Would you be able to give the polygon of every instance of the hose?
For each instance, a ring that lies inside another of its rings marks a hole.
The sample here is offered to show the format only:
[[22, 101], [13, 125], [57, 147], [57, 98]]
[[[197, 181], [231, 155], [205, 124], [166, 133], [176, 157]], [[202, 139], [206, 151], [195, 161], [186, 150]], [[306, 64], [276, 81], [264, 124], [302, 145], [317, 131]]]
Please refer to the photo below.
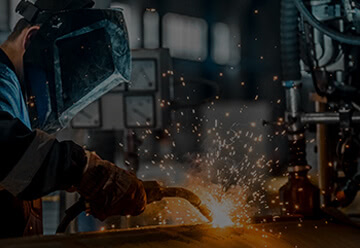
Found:
[[[280, 33], [281, 53], [282, 75], [282, 81], [297, 81], [301, 79], [300, 60], [299, 32], [298, 28], [299, 20], [298, 22], [299, 13], [294, 3], [294, 0], [281, 0], [281, 11]], [[303, 138], [295, 142], [291, 139], [289, 139], [289, 166], [306, 165], [305, 139]], [[298, 135], [303, 134], [304, 130], [302, 128], [294, 132], [293, 129], [289, 135]]]
[[65, 216], [59, 225], [56, 231], [56, 233], [64, 233], [66, 230], [71, 221], [73, 220], [80, 214], [84, 211], [86, 210], [86, 204], [84, 199], [83, 198], [79, 198], [81, 199], [73, 205], [68, 209], [65, 212], [66, 215]]
[[303, 1], [304, 0], [288, 0], [283, 2], [286, 2], [293, 1], [296, 7], [301, 14], [304, 18], [306, 20], [315, 28], [317, 29], [324, 34], [337, 41], [341, 43], [358, 46], [360, 45], [360, 37], [351, 35], [347, 35], [340, 32], [332, 29], [328, 27], [316, 19], [309, 11], [306, 7]]
[[282, 0], [281, 3], [280, 35], [281, 53], [282, 75], [283, 81], [295, 81], [301, 79], [300, 66], [300, 57], [298, 33], [298, 11], [295, 5], [293, 0]]

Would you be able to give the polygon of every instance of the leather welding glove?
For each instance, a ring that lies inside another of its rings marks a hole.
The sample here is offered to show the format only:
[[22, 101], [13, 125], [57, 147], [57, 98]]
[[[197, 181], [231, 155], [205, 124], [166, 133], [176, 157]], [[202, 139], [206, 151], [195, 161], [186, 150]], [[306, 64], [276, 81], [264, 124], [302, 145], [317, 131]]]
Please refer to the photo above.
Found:
[[354, 200], [356, 196], [360, 185], [352, 180], [350, 180], [347, 184], [346, 186], [336, 193], [336, 202], [342, 207], [346, 207], [350, 205]]
[[85, 198], [89, 206], [87, 211], [95, 217], [102, 221], [111, 216], [118, 215], [139, 215], [145, 210], [146, 204], [146, 195], [142, 181], [138, 179], [135, 175], [118, 167], [109, 161], [103, 160], [93, 152], [86, 151], [88, 162], [80, 183], [76, 188], [80, 195]]

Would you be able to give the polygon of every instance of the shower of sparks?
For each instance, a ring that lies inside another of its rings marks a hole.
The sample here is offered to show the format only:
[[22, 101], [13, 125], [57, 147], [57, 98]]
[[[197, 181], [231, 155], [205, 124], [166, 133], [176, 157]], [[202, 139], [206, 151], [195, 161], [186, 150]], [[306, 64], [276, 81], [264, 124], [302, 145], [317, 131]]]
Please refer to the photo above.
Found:
[[[248, 206], [246, 203], [246, 197], [244, 197], [243, 192], [239, 187], [231, 189], [230, 191], [224, 192], [221, 186], [217, 185], [209, 187], [197, 187], [194, 191], [201, 197], [202, 201], [209, 209], [212, 213], [213, 220], [211, 224], [215, 227], [219, 227], [221, 228], [229, 226], [239, 225], [243, 223], [249, 223], [251, 219], [249, 212]], [[240, 190], [237, 192], [235, 191]]]
[[[211, 224], [215, 227], [222, 228], [228, 226], [241, 226], [251, 223], [253, 216], [261, 213], [269, 208], [267, 203], [265, 189], [266, 177], [274, 162], [266, 160], [265, 155], [258, 153], [258, 146], [262, 145], [264, 138], [263, 134], [256, 133], [255, 121], [242, 124], [234, 123], [229, 131], [220, 132], [223, 126], [222, 120], [214, 120], [212, 129], [202, 130], [200, 126], [192, 125], [193, 133], [200, 137], [201, 132], [207, 133], [201, 138], [211, 144], [206, 146], [206, 151], [202, 153], [196, 153], [191, 156], [191, 164], [186, 177], [186, 181], [175, 185], [187, 188], [199, 196], [202, 201], [211, 211], [213, 220]], [[206, 218], [185, 200], [174, 198], [170, 198], [149, 205], [142, 218], [148, 218], [144, 221], [147, 225], [190, 224], [195, 224], [207, 222]], [[153, 166], [157, 165], [165, 177], [171, 178], [177, 174], [177, 169], [172, 162], [177, 159], [173, 153], [167, 154], [153, 154], [151, 162]], [[178, 134], [185, 125], [178, 122], [173, 125]], [[171, 129], [164, 131], [165, 136], [171, 137]], [[170, 138], [168, 144], [174, 147], [174, 142]], [[151, 166], [146, 166], [146, 170], [151, 170]], [[144, 155], [149, 152], [144, 150]]]
[[[194, 192], [211, 211], [213, 220], [212, 226], [219, 228], [230, 226], [243, 226], [251, 223], [254, 216], [270, 214], [270, 205], [280, 204], [278, 198], [269, 199], [268, 192], [276, 192], [276, 189], [268, 184], [270, 180], [268, 176], [274, 168], [279, 166], [279, 160], [269, 160], [264, 153], [264, 142], [272, 142], [276, 136], [284, 136], [285, 132], [278, 132], [273, 135], [263, 133], [260, 119], [253, 120], [242, 118], [243, 122], [234, 122], [229, 128], [229, 123], [232, 119], [236, 120], [239, 115], [246, 115], [249, 109], [248, 105], [239, 105], [237, 109], [222, 112], [217, 110], [217, 102], [221, 97], [216, 98], [203, 107], [211, 114], [201, 115], [201, 109], [191, 109], [174, 111], [175, 122], [161, 133], [148, 130], [138, 133], [145, 144], [149, 140], [151, 145], [154, 140], [158, 144], [156, 149], [148, 145], [144, 145], [137, 151], [141, 159], [150, 161], [143, 166], [137, 177], [143, 180], [151, 180], [155, 179], [162, 182], [166, 186], [177, 186], [184, 187]], [[167, 198], [161, 201], [150, 204], [141, 216], [128, 218], [125, 227], [132, 227], [148, 225], [170, 225], [197, 224], [207, 222], [205, 217], [185, 200], [176, 198]], [[182, 143], [175, 143], [183, 133], [194, 138], [192, 139], [203, 147], [201, 152], [189, 153], [180, 158], [175, 149], [183, 149]], [[187, 87], [186, 80], [180, 77], [182, 87]], [[218, 119], [211, 115], [212, 111], [217, 111]], [[274, 153], [278, 152], [279, 148], [274, 146]], [[259, 96], [255, 95], [254, 102], [259, 100]], [[281, 104], [276, 99], [273, 104]], [[278, 123], [282, 123], [283, 119], [279, 118]], [[125, 146], [119, 142], [120, 147]], [[276, 75], [273, 80], [278, 80]], [[159, 103], [165, 103], [159, 99]], [[240, 83], [244, 86], [245, 82]]]
[[189, 188], [199, 195], [205, 205], [208, 206], [212, 213], [214, 227], [222, 227], [236, 225], [240, 225], [251, 222], [251, 217], [258, 213], [262, 209], [267, 209], [268, 207], [265, 197], [264, 186], [266, 182], [266, 174], [271, 166], [272, 162], [265, 160], [265, 156], [254, 152], [263, 139], [263, 135], [256, 135], [251, 131], [254, 126], [253, 122], [246, 130], [242, 125], [234, 124], [230, 131], [226, 132], [226, 137], [221, 137], [217, 134], [212, 140], [212, 146], [208, 147], [208, 152], [197, 157], [194, 163], [200, 169], [198, 174], [193, 172], [188, 176]]
[[234, 223], [230, 215], [231, 211], [232, 211], [234, 206], [231, 201], [221, 200], [219, 201], [215, 199], [211, 194], [209, 197], [211, 199], [209, 202], [205, 201], [204, 202], [209, 208], [212, 213], [212, 219], [213, 217], [212, 225], [215, 227], [219, 227], [221, 228], [234, 225]]

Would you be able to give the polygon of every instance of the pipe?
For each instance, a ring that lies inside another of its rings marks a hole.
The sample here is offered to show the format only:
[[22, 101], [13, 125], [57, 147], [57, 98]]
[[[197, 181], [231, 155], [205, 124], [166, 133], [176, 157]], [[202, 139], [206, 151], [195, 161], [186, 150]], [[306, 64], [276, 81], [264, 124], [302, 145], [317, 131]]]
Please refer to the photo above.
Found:
[[[299, 120], [299, 116], [301, 112], [301, 101], [300, 90], [301, 86], [300, 57], [298, 34], [298, 12], [293, 0], [281, 0], [281, 20], [280, 35], [281, 51], [282, 73], [283, 85], [286, 92], [286, 122], [289, 123], [288, 132], [288, 136], [290, 153], [289, 166], [306, 165], [305, 151], [302, 151], [305, 143], [303, 125]], [[295, 143], [294, 140], [300, 141]]]
[[281, 0], [281, 12], [280, 35], [281, 51], [282, 73], [283, 84], [286, 94], [286, 122], [289, 124], [288, 129], [288, 139], [290, 155], [289, 163], [289, 167], [303, 165], [307, 165], [305, 154], [305, 146], [304, 129], [299, 117], [301, 112], [301, 99], [300, 90], [301, 86], [300, 57], [298, 34], [298, 16], [299, 14], [293, 0]]
[[[301, 122], [304, 124], [339, 124], [340, 122], [340, 114], [338, 113], [328, 113], [322, 112], [324, 113], [305, 113], [301, 115]], [[360, 123], [360, 115], [358, 114], [351, 116], [351, 121], [354, 123]]]
[[281, 211], [282, 215], [295, 215], [299, 214], [309, 217], [314, 217], [318, 213], [319, 205], [319, 190], [311, 184], [307, 177], [307, 173], [310, 167], [307, 162], [306, 155], [305, 129], [300, 117], [302, 113], [301, 106], [301, 97], [300, 90], [302, 85], [301, 81], [300, 64], [300, 53], [298, 35], [298, 11], [293, 0], [282, 0], [281, 3], [281, 50], [282, 72], [283, 85], [286, 93], [286, 107], [285, 120], [288, 125], [287, 131], [289, 151], [288, 158], [288, 166], [289, 178], [287, 183], [280, 188], [279, 193], [280, 202], [283, 204]]
[[341, 43], [358, 46], [360, 45], [360, 37], [357, 36], [347, 35], [331, 29], [326, 26], [316, 19], [309, 11], [306, 7], [303, 1], [304, 0], [293, 0], [294, 4], [303, 17], [315, 28], [317, 29], [324, 34], [337, 41]]

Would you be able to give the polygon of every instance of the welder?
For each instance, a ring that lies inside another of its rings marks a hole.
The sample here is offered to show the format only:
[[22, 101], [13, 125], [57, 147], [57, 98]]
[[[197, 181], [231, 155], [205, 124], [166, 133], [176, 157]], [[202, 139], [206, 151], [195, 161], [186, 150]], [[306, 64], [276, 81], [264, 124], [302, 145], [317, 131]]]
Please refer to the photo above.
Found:
[[[118, 27], [111, 22], [111, 18], [115, 18], [116, 12], [100, 12], [90, 8], [95, 4], [92, 0], [38, 0], [34, 3], [22, 0], [18, 7], [19, 13], [23, 15], [8, 38], [0, 47], [0, 152], [1, 156], [0, 175], [0, 237], [15, 237], [42, 233], [42, 213], [40, 197], [58, 190], [76, 191], [88, 202], [90, 214], [101, 220], [113, 215], [137, 215], [144, 211], [146, 203], [146, 196], [142, 182], [134, 175], [120, 168], [108, 161], [103, 160], [93, 152], [88, 151], [71, 141], [60, 141], [43, 130], [59, 130], [65, 122], [83, 107], [79, 105], [94, 99], [101, 89], [97, 87], [105, 82], [104, 88], [110, 89], [115, 80], [129, 74], [130, 52], [126, 45], [126, 27], [119, 21]], [[122, 56], [113, 61], [98, 62], [97, 54], [105, 57]], [[100, 20], [87, 28], [86, 20]], [[116, 37], [111, 37], [111, 32], [105, 30], [116, 30]], [[105, 50], [99, 52], [95, 50], [102, 45]], [[110, 50], [125, 47], [119, 52]], [[90, 35], [95, 35], [97, 39], [89, 39]], [[105, 63], [93, 68], [95, 63]], [[83, 57], [78, 61], [79, 54], [90, 58]], [[75, 13], [67, 10], [82, 10]], [[119, 37], [125, 37], [123, 40], [115, 40]], [[105, 56], [104, 51], [108, 52], [110, 56]], [[59, 81], [62, 86], [59, 94]], [[79, 42], [85, 46], [78, 46]], [[77, 24], [77, 30], [73, 30]]]

